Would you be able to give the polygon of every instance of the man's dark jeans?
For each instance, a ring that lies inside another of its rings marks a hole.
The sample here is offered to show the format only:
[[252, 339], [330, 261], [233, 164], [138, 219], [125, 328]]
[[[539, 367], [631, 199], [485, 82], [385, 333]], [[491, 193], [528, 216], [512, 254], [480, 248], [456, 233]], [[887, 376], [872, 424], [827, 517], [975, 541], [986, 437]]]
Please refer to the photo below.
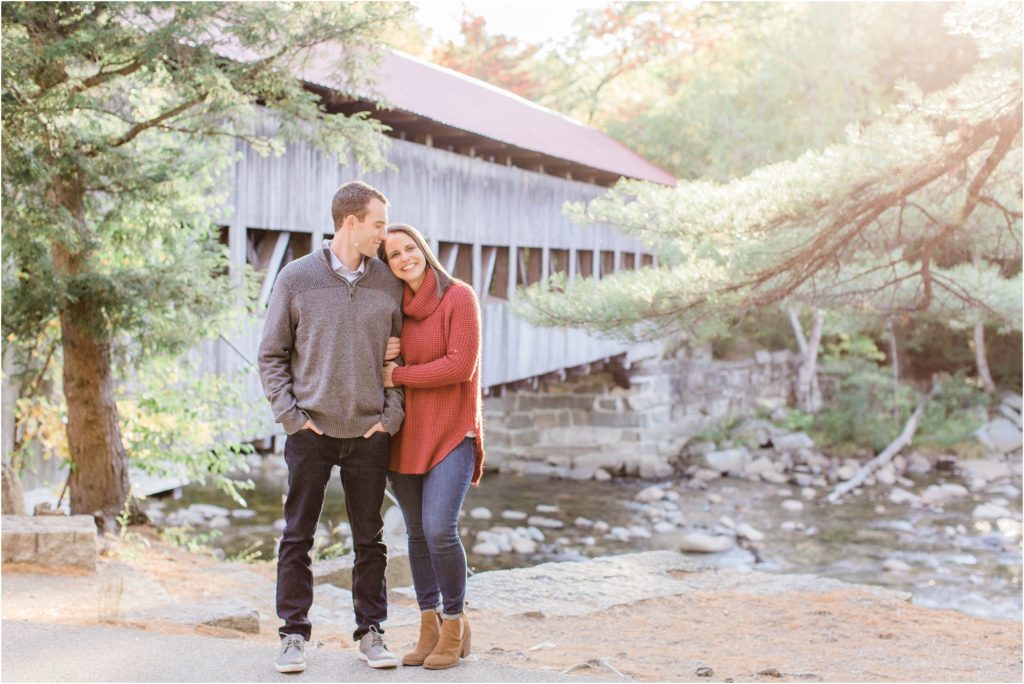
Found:
[[286, 622], [279, 630], [280, 635], [299, 634], [310, 640], [311, 626], [308, 615], [313, 599], [313, 582], [310, 553], [321, 513], [332, 467], [339, 466], [347, 514], [352, 531], [355, 555], [352, 590], [357, 629], [353, 638], [358, 641], [372, 626], [382, 631], [380, 625], [387, 617], [387, 600], [385, 578], [387, 557], [381, 513], [386, 480], [391, 438], [386, 432], [377, 432], [369, 438], [340, 439], [317, 434], [310, 430], [304, 429], [286, 438], [285, 457], [288, 467], [288, 492], [285, 505], [285, 527], [279, 548], [277, 584], [277, 608], [279, 617]]

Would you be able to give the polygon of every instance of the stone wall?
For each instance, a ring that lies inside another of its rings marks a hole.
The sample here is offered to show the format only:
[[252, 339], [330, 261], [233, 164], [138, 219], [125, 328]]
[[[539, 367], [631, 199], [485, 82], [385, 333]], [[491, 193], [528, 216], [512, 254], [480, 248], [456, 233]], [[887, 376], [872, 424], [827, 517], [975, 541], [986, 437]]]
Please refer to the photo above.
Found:
[[539, 389], [512, 391], [484, 401], [488, 471], [541, 474], [578, 479], [606, 479], [616, 474], [654, 478], [668, 477], [686, 442], [706, 428], [730, 418], [775, 411], [788, 405], [795, 379], [794, 356], [788, 351], [759, 351], [751, 358], [735, 361], [712, 360], [708, 348], [682, 350], [669, 358], [649, 358], [633, 362], [625, 372], [629, 388], [618, 386], [611, 372], [603, 371], [568, 380], [543, 384]]

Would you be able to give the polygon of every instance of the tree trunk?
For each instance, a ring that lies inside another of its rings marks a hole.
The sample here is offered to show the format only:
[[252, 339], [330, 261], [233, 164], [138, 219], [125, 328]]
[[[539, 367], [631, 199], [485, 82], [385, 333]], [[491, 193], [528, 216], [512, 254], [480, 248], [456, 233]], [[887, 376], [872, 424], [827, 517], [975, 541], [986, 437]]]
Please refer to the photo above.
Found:
[[[108, 333], [100, 308], [86, 296], [63, 301], [60, 313], [63, 356], [63, 388], [68, 412], [67, 433], [71, 462], [71, 475], [69, 481], [70, 505], [72, 514], [92, 514], [100, 511], [109, 522], [123, 510], [130, 495], [127, 455], [121, 439], [111, 369]], [[73, 178], [63, 177], [51, 189], [50, 199], [70, 213], [79, 239], [71, 244], [87, 244], [88, 228], [85, 215], [83, 186]], [[61, 275], [72, 278], [79, 273], [88, 255], [85, 250], [71, 251], [63, 241], [55, 241], [51, 246], [54, 264]], [[137, 502], [128, 502], [134, 519], [138, 518]]]
[[984, 333], [984, 323], [979, 321], [974, 328], [974, 348], [979, 377], [982, 380], [985, 391], [990, 394], [995, 393], [996, 387], [991, 376], [987, 360], [987, 356]]
[[81, 300], [65, 308], [60, 317], [63, 336], [64, 365], [63, 380], [68, 412], [67, 435], [72, 461], [72, 473], [69, 486], [72, 514], [89, 514], [100, 510], [107, 519], [117, 516], [123, 508], [130, 492], [127, 455], [121, 440], [110, 365], [110, 344], [100, 342], [88, 323], [96, 314], [89, 303]]
[[2, 463], [2, 507], [2, 515], [25, 515], [25, 508], [23, 490], [19, 477], [12, 467], [6, 461]]
[[892, 387], [893, 389], [893, 408], [894, 420], [898, 425], [901, 419], [899, 401], [899, 386], [900, 370], [895, 325], [891, 318], [887, 323], [887, 327], [889, 335], [890, 349], [890, 355], [893, 379]]
[[813, 328], [809, 339], [805, 337], [795, 309], [790, 306], [788, 313], [799, 346], [802, 359], [798, 372], [796, 396], [798, 406], [803, 412], [814, 413], [821, 409], [822, 399], [817, 377], [817, 360], [824, 320], [824, 312], [819, 309], [815, 309]]

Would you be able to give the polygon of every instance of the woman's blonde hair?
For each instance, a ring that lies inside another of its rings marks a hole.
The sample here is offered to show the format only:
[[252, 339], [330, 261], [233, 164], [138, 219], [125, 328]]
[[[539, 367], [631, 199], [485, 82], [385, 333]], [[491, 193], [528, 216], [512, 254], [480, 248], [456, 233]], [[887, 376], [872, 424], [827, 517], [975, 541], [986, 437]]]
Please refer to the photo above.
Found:
[[[425, 237], [413, 225], [397, 223], [387, 226], [387, 233], [401, 232], [410, 237], [423, 253], [428, 266], [434, 273], [437, 298], [441, 299], [451, 284], [453, 278], [443, 266], [431, 250]], [[386, 240], [380, 244], [378, 251], [378, 257], [387, 264], [389, 261], [386, 254]]]

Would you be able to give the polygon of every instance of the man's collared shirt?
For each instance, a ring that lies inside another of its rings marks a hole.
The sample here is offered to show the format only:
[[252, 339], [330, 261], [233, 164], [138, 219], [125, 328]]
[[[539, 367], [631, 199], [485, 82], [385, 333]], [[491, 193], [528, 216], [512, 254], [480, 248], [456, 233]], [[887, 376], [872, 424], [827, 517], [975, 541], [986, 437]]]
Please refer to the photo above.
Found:
[[336, 255], [331, 248], [331, 241], [325, 241], [325, 249], [327, 250], [333, 270], [348, 281], [350, 283], [354, 282], [365, 272], [367, 257], [364, 255], [361, 259], [359, 267], [354, 271], [348, 268]]

